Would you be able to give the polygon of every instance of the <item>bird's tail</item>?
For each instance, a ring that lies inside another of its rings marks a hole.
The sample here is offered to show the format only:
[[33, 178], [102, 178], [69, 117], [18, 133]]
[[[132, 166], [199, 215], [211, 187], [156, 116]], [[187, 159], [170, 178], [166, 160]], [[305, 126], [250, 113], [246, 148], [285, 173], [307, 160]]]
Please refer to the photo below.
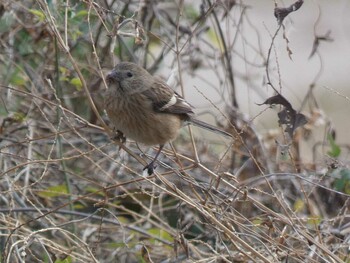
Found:
[[190, 121], [190, 123], [198, 127], [203, 128], [210, 131], [214, 132], [218, 134], [232, 138], [233, 137], [232, 134], [229, 133], [216, 127], [205, 122], [201, 121], [197, 119], [191, 118]]

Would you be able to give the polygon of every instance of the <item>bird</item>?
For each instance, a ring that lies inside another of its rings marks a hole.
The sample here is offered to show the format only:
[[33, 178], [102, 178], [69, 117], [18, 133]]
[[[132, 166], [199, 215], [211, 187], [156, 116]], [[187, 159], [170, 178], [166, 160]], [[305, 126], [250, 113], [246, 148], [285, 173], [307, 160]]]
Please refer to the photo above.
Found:
[[188, 124], [192, 124], [232, 138], [231, 134], [216, 127], [195, 118], [193, 108], [187, 101], [164, 82], [161, 78], [151, 75], [147, 70], [136, 64], [131, 62], [119, 62], [106, 77], [107, 89], [104, 95], [104, 106], [112, 127], [116, 130], [120, 138], [128, 138], [142, 144], [150, 146], [159, 145], [159, 149], [151, 162], [142, 169], [147, 171], [148, 175], [152, 175], [156, 166], [155, 163], [165, 144], [174, 140], [182, 127]]

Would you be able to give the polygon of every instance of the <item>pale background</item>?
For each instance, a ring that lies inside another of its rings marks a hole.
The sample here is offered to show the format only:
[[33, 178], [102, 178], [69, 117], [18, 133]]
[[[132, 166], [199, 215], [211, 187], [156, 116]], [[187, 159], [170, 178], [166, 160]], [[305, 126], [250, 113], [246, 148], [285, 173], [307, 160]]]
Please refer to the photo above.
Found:
[[[282, 37], [282, 30], [279, 34], [275, 42], [282, 83], [282, 94], [292, 103], [294, 108], [298, 110], [311, 85], [320, 71], [320, 75], [315, 84], [314, 93], [320, 107], [324, 112], [325, 116], [324, 120], [331, 122], [337, 134], [337, 143], [348, 143], [350, 105], [349, 99], [350, 95], [349, 87], [350, 79], [350, 1], [344, 0], [340, 1], [305, 1], [302, 7], [296, 12], [291, 13], [284, 21], [287, 36], [290, 42], [289, 47], [292, 51], [292, 61], [288, 57], [286, 49], [286, 42]], [[264, 61], [244, 43], [240, 38], [235, 45], [235, 51], [240, 55], [233, 55], [234, 66], [235, 72], [239, 73], [235, 79], [240, 110], [247, 114], [248, 119], [253, 118], [267, 107], [255, 105], [261, 103], [268, 97], [273, 95], [271, 88], [266, 85], [265, 67], [254, 67], [246, 63], [240, 56], [244, 57], [249, 61], [261, 65]], [[183, 72], [186, 98], [195, 106], [198, 114], [210, 107], [218, 116], [219, 114], [202, 95], [197, 92], [194, 86], [198, 88], [216, 104], [224, 110], [225, 105], [222, 101], [222, 96], [211, 87], [219, 85], [217, 76], [210, 70], [200, 70], [195, 77]], [[274, 1], [252, 1], [243, 1], [245, 5], [252, 6], [246, 12], [249, 19], [259, 33], [261, 50], [265, 59], [271, 42], [271, 36], [277, 28], [277, 22], [273, 15]], [[277, 111], [269, 110], [254, 120], [254, 125], [262, 132], [278, 127], [276, 115]], [[333, 42], [321, 42], [317, 53], [309, 59], [314, 39], [314, 34], [325, 35], [330, 29]], [[258, 47], [258, 37], [252, 26], [244, 22], [242, 26], [246, 41]], [[278, 88], [278, 78], [274, 56], [272, 55], [270, 73], [275, 87]], [[234, 37], [235, 28], [233, 23], [235, 15], [240, 15], [237, 8], [235, 12], [230, 12], [232, 24], [225, 24], [226, 32]], [[311, 145], [324, 136], [324, 127], [321, 122], [320, 131], [315, 131], [315, 135], [320, 132], [319, 138], [315, 137], [310, 143]], [[166, 76], [170, 74], [171, 69], [165, 67], [161, 73]], [[283, 1], [286, 7], [295, 1]], [[315, 22], [320, 14], [320, 20], [316, 26]], [[301, 111], [307, 113], [308, 106]]]

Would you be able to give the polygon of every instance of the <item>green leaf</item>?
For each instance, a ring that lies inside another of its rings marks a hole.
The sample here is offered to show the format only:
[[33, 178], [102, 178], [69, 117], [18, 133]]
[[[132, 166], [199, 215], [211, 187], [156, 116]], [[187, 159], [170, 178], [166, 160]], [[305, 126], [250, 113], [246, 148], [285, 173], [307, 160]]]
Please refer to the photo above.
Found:
[[314, 226], [314, 225], [318, 226], [322, 221], [322, 218], [320, 217], [314, 216], [316, 217], [311, 217], [307, 219], [307, 221], [310, 226]]
[[74, 18], [83, 17], [87, 16], [88, 15], [88, 11], [86, 10], [82, 10], [77, 13], [76, 14], [74, 17]]
[[74, 29], [76, 30], [72, 30], [70, 33], [71, 38], [74, 43], [79, 37], [83, 35], [83, 31], [82, 33], [79, 29]]
[[65, 196], [68, 194], [68, 190], [66, 184], [60, 184], [62, 185], [57, 185], [49, 187], [46, 189], [38, 192], [38, 195], [41, 197], [45, 198], [50, 197], [54, 197]]
[[18, 122], [23, 122], [25, 119], [26, 115], [22, 114], [24, 113], [19, 112], [15, 112], [13, 115], [13, 119], [14, 119]]
[[252, 224], [255, 226], [260, 226], [263, 222], [263, 220], [261, 218], [257, 217], [252, 220]]
[[74, 206], [74, 210], [81, 210], [87, 207], [85, 206], [80, 203], [75, 203], [77, 204], [74, 204], [73, 208]]
[[[122, 248], [126, 248], [127, 246], [127, 244], [123, 242], [118, 242], [120, 243], [114, 242], [110, 243], [108, 243], [107, 247], [113, 249]], [[130, 245], [129, 242], [128, 245]]]
[[185, 15], [188, 18], [194, 20], [198, 18], [199, 17], [199, 13], [195, 7], [191, 4], [187, 4], [184, 9]]
[[327, 152], [328, 155], [334, 158], [335, 158], [339, 157], [341, 152], [341, 148], [336, 144], [334, 139], [332, 135], [330, 134], [328, 134], [327, 137], [331, 148], [330, 151]]
[[95, 193], [95, 194], [100, 196], [105, 197], [105, 194], [102, 190], [101, 192], [101, 188], [99, 188], [92, 186], [88, 186], [83, 189], [89, 193]]
[[45, 15], [41, 10], [33, 9], [29, 9], [29, 12], [36, 16], [37, 17], [38, 17], [40, 22], [44, 21], [45, 19]]
[[299, 199], [299, 198], [295, 201], [294, 206], [294, 210], [297, 212], [302, 212], [305, 207], [305, 201], [304, 203], [303, 199]]
[[336, 190], [339, 191], [343, 192], [347, 194], [350, 194], [350, 170], [346, 169], [342, 169], [339, 173], [340, 174], [340, 178], [335, 180], [335, 185], [334, 185]]
[[69, 70], [65, 67], [59, 66], [59, 72], [63, 75], [67, 75], [69, 72]]
[[16, 74], [17, 75], [12, 76], [11, 81], [10, 79], [10, 83], [16, 86], [23, 86], [26, 82], [26, 80], [20, 76]]
[[0, 33], [2, 33], [7, 32], [11, 30], [12, 25], [16, 23], [16, 19], [13, 15], [13, 14], [9, 12], [5, 12], [0, 18]]
[[35, 44], [33, 47], [33, 40], [32, 36], [29, 32], [29, 31], [22, 29], [16, 33], [16, 37], [18, 37], [18, 41], [16, 45], [17, 48], [21, 56], [25, 56], [34, 53], [34, 49], [36, 49]]
[[70, 81], [71, 84], [75, 86], [78, 91], [80, 91], [82, 88], [82, 84], [80, 79], [76, 77], [74, 79], [73, 77]]
[[73, 262], [72, 258], [73, 257], [69, 256], [64, 259], [57, 259], [56, 258], [55, 263], [69, 263]]
[[152, 234], [156, 236], [158, 236], [163, 239], [167, 240], [171, 242], [173, 242], [173, 237], [167, 232], [162, 229], [156, 228], [152, 228], [148, 230], [148, 233]]
[[213, 45], [214, 45], [220, 49], [222, 52], [223, 48], [223, 44], [222, 41], [219, 37], [218, 35], [214, 30], [210, 29], [207, 32], [207, 34], [210, 40], [212, 41]]

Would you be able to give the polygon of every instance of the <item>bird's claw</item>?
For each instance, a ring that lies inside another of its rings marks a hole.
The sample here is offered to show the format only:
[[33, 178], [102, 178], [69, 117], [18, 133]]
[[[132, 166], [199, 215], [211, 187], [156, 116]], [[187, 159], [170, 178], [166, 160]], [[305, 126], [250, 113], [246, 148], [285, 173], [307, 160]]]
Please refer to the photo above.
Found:
[[123, 145], [126, 141], [126, 138], [122, 132], [118, 130], [117, 129], [116, 134], [115, 134], [110, 138], [114, 141], [118, 141], [122, 143]]
[[147, 172], [149, 176], [153, 174], [154, 171], [157, 166], [155, 165], [153, 161], [147, 165], [143, 168], [143, 171], [147, 169]]

